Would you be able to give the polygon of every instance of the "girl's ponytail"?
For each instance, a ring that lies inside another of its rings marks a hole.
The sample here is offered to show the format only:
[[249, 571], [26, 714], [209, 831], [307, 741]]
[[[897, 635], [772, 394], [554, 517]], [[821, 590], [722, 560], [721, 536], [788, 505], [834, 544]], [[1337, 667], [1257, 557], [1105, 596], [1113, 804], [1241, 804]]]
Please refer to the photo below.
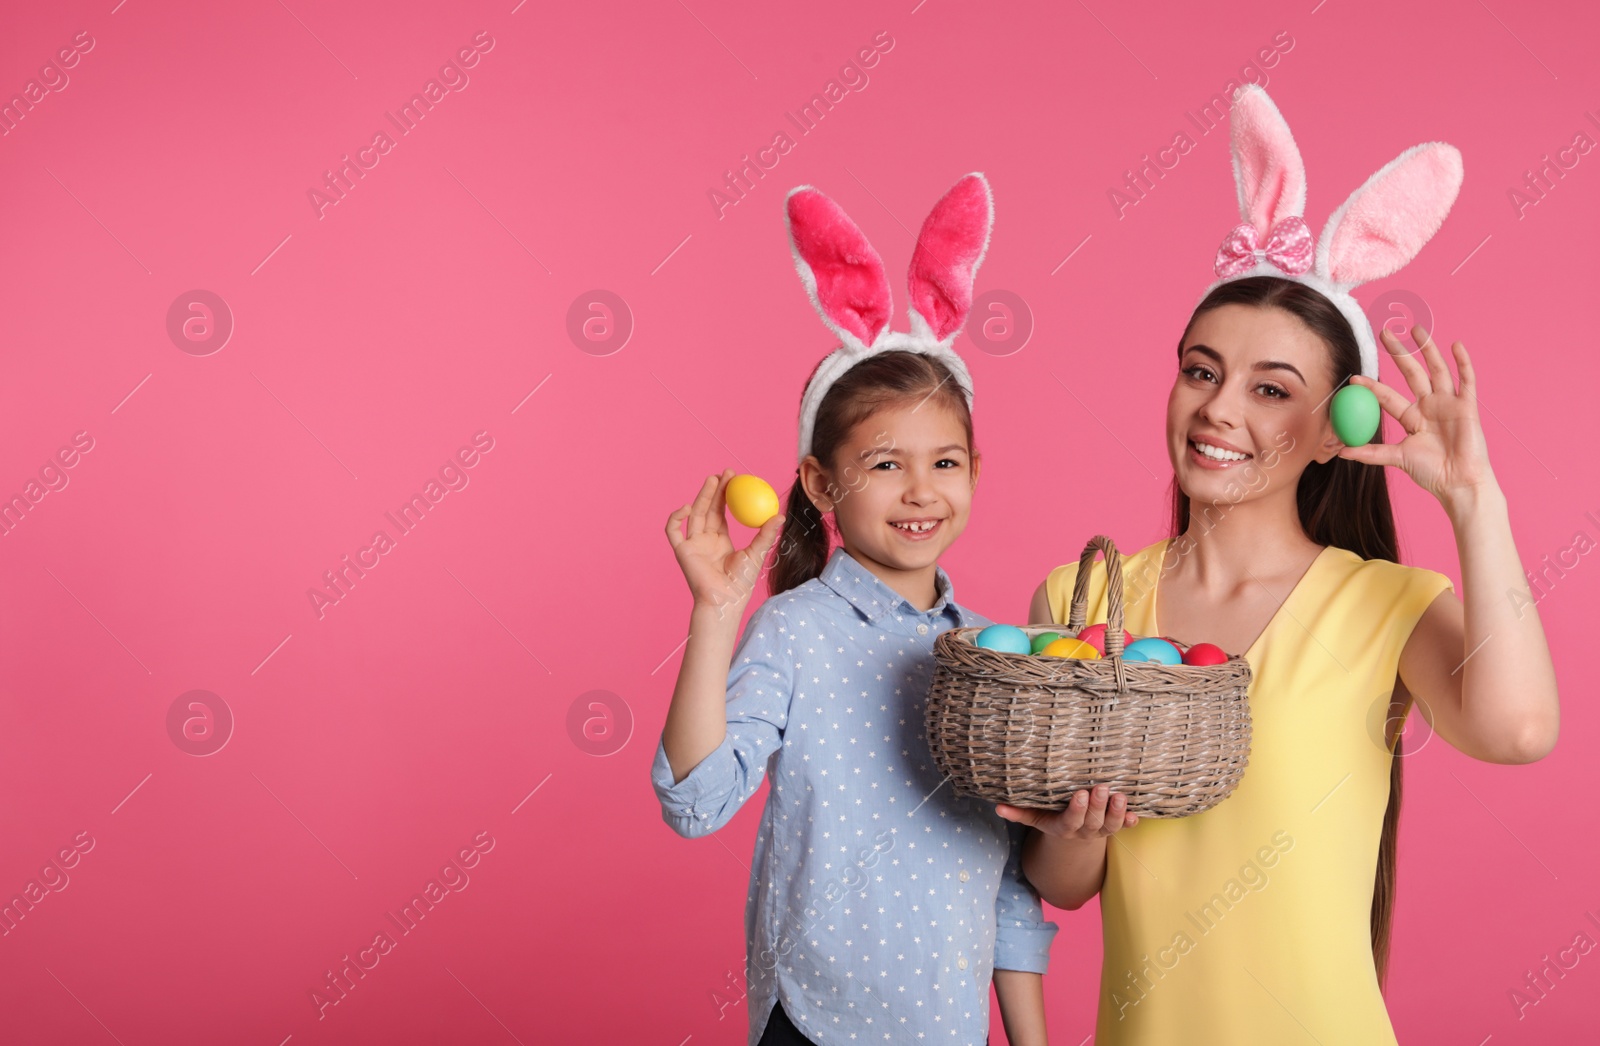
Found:
[[787, 591], [821, 575], [830, 554], [830, 541], [826, 520], [806, 493], [797, 468], [795, 481], [789, 491], [784, 522], [777, 545], [776, 557], [770, 571], [768, 585], [771, 596]]

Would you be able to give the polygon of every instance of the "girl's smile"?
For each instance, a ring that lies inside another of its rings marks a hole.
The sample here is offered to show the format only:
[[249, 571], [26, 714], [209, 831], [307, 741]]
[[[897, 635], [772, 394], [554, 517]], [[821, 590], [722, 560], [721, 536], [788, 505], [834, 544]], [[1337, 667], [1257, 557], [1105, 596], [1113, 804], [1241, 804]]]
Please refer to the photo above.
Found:
[[940, 518], [920, 518], [907, 520], [890, 521], [890, 525], [905, 539], [911, 541], [922, 541], [931, 540], [944, 520]]

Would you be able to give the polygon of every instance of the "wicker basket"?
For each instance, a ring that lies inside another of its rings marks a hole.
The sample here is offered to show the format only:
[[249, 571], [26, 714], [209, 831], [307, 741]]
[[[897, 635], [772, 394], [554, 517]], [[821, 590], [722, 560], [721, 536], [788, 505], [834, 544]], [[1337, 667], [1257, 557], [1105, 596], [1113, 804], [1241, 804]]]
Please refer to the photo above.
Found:
[[1123, 580], [1120, 556], [1110, 538], [1098, 535], [1087, 544], [1080, 559], [1068, 625], [1031, 625], [1024, 628], [1030, 637], [1049, 630], [1074, 637], [1085, 625], [1088, 585], [1097, 547], [1106, 555], [1108, 613], [1105, 659], [1083, 660], [1009, 653], [977, 647], [971, 642], [979, 628], [956, 628], [940, 633], [935, 643], [936, 668], [926, 709], [927, 734], [935, 763], [950, 779], [957, 794], [1022, 807], [1063, 810], [1074, 792], [1102, 783], [1127, 797], [1127, 811], [1148, 818], [1182, 817], [1211, 808], [1232, 793], [1247, 766], [1251, 734], [1247, 692], [1252, 673], [1246, 659], [1233, 655], [1216, 667], [1123, 661]]

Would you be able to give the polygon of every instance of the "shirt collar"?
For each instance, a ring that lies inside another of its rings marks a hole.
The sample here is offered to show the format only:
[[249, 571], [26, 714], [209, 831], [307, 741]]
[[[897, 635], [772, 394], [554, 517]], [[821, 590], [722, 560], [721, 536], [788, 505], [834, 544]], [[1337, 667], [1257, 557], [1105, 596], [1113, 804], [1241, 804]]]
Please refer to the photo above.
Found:
[[940, 598], [926, 611], [919, 610], [853, 557], [841, 546], [836, 546], [820, 576], [821, 581], [847, 600], [872, 623], [890, 614], [937, 616], [947, 614], [964, 625], [973, 624], [971, 612], [954, 601], [953, 585], [949, 576], [941, 566], [936, 566], [936, 588]]

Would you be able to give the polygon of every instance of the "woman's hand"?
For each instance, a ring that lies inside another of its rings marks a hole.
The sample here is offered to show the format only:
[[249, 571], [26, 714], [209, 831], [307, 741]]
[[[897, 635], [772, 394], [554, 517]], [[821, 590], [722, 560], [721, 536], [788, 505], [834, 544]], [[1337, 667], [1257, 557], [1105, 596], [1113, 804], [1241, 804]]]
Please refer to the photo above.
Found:
[[1459, 391], [1440, 351], [1421, 325], [1413, 327], [1410, 334], [1423, 359], [1404, 350], [1398, 338], [1386, 328], [1379, 332], [1385, 346], [1417, 399], [1413, 402], [1394, 389], [1363, 375], [1352, 376], [1351, 382], [1372, 389], [1382, 409], [1397, 420], [1406, 434], [1398, 444], [1374, 443], [1339, 450], [1340, 457], [1376, 465], [1397, 466], [1442, 502], [1447, 511], [1473, 494], [1498, 487], [1490, 465], [1478, 412], [1475, 373], [1463, 344], [1457, 340], [1452, 347], [1460, 378]]
[[1027, 834], [1022, 853], [1022, 872], [1043, 900], [1066, 910], [1078, 909], [1101, 890], [1106, 872], [1108, 840], [1122, 829], [1137, 824], [1138, 817], [1126, 811], [1126, 797], [1120, 793], [1111, 794], [1104, 784], [1075, 792], [1064, 811], [1050, 811], [997, 804], [997, 815], [1037, 830]]
[[1056, 838], [1086, 840], [1108, 837], [1125, 827], [1131, 827], [1138, 822], [1137, 815], [1126, 812], [1126, 797], [1120, 793], [1108, 794], [1107, 785], [1096, 785], [1092, 791], [1078, 790], [1063, 811], [1051, 811], [998, 804], [995, 811], [1003, 818], [1021, 823]]
[[[717, 607], [720, 614], [730, 608], [739, 613], [753, 592], [767, 554], [777, 537], [785, 517], [780, 512], [762, 526], [744, 550], [735, 549], [729, 534], [725, 513], [725, 487], [735, 472], [727, 468], [721, 475], [708, 477], [693, 502], [674, 511], [667, 520], [666, 533], [685, 576], [697, 607]], [[680, 528], [687, 517], [687, 534]]]

